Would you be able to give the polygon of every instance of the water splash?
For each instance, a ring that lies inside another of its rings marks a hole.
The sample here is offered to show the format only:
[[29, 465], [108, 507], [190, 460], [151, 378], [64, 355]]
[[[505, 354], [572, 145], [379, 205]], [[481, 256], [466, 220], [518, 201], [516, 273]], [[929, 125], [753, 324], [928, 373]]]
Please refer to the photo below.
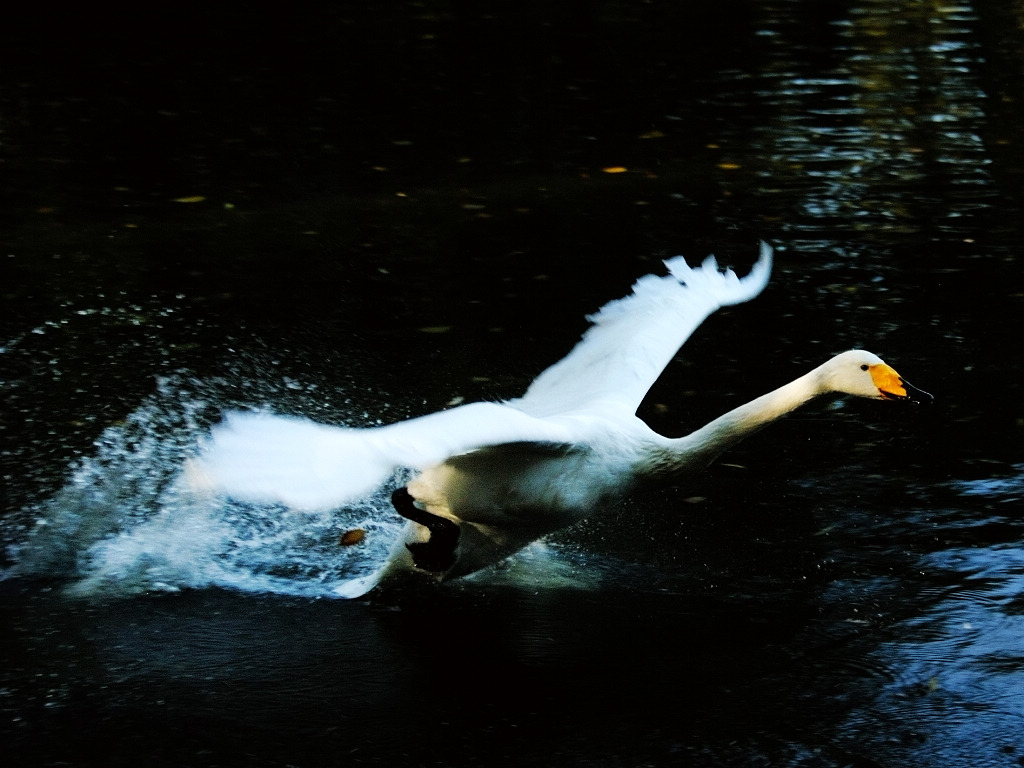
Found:
[[[95, 453], [78, 463], [66, 485], [51, 497], [27, 511], [29, 534], [9, 549], [14, 563], [0, 578], [30, 577], [62, 581], [69, 595], [92, 598], [116, 598], [152, 592], [172, 592], [184, 589], [224, 588], [246, 592], [311, 597], [359, 597], [373, 584], [376, 572], [385, 563], [404, 525], [390, 504], [390, 492], [408, 479], [402, 470], [370, 496], [337, 509], [313, 513], [293, 511], [281, 505], [241, 502], [204, 493], [187, 481], [185, 467], [196, 454], [210, 426], [220, 418], [220, 407], [238, 407], [225, 393], [226, 382], [200, 381], [181, 375], [161, 379], [154, 394], [124, 420], [107, 428], [95, 442]], [[588, 589], [600, 584], [602, 570], [584, 568], [574, 555], [551, 543], [532, 546], [511, 560], [474, 576], [469, 584]], [[341, 422], [365, 422], [366, 413], [350, 421], [334, 412], [328, 416]], [[345, 533], [353, 530], [363, 533], [357, 542], [342, 541]], [[288, 402], [268, 389], [264, 394], [274, 401]], [[296, 387], [285, 381], [291, 395]]]
[[[316, 597], [330, 595], [347, 581], [368, 575], [383, 563], [403, 524], [387, 503], [388, 487], [357, 503], [321, 514], [296, 513], [280, 506], [244, 504], [194, 492], [183, 479], [183, 466], [194, 454], [209, 425], [219, 417], [214, 386], [180, 376], [160, 380], [156, 392], [122, 422], [107, 428], [96, 442], [96, 453], [78, 463], [69, 482], [56, 494], [30, 511], [35, 520], [27, 537], [11, 549], [15, 565], [4, 575], [54, 578], [67, 581], [69, 593], [84, 596], [121, 596], [146, 592], [211, 587]], [[354, 528], [366, 532], [362, 540], [351, 546], [342, 545], [341, 535]]]

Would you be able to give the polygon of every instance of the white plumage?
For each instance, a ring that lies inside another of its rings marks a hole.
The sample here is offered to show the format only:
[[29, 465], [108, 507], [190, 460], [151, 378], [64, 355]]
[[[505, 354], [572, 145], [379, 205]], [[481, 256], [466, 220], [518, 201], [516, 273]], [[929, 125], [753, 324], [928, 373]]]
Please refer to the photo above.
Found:
[[604, 407], [616, 407], [633, 413], [666, 366], [697, 327], [718, 308], [748, 301], [758, 296], [768, 283], [772, 264], [772, 248], [762, 241], [760, 259], [742, 281], [731, 270], [721, 273], [714, 257], [708, 257], [699, 269], [690, 268], [682, 256], [664, 262], [670, 273], [667, 277], [648, 275], [636, 281], [630, 296], [610, 302], [588, 318], [593, 324], [569, 355], [542, 372], [515, 405], [523, 411], [540, 416], [578, 408], [583, 404], [601, 400]]
[[604, 508], [641, 485], [676, 482], [754, 430], [821, 393], [836, 392], [881, 399], [930, 400], [870, 352], [845, 352], [796, 380], [726, 414], [684, 438], [668, 439], [654, 432], [634, 414], [644, 396], [689, 335], [717, 308], [751, 300], [765, 288], [771, 271], [772, 249], [762, 242], [760, 259], [742, 280], [730, 271], [722, 272], [710, 256], [699, 269], [690, 268], [680, 256], [666, 262], [670, 275], [641, 277], [628, 297], [611, 302], [590, 318], [592, 325], [569, 355], [540, 374], [521, 398], [501, 403], [475, 403], [378, 428], [358, 429], [321, 425], [302, 419], [264, 414], [233, 413], [217, 428], [190, 472], [193, 482], [244, 500], [280, 502], [299, 510], [330, 509], [372, 493], [401, 466], [418, 471], [413, 480], [394, 495], [395, 508], [410, 520], [388, 563], [376, 574], [339, 591], [348, 598], [363, 593], [387, 575], [409, 570], [430, 573], [441, 580], [467, 574], [498, 561], [538, 538]]

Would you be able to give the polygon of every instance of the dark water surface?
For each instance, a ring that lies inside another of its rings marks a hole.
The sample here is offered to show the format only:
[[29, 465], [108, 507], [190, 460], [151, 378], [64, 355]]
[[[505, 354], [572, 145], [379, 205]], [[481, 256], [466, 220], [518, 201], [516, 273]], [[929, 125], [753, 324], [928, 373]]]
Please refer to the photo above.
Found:
[[[753, 2], [335, 4], [332, 10], [125, 10], [113, 16], [29, 14], [0, 30], [0, 254], [3, 495], [0, 674], [0, 732], [4, 765], [308, 766], [363, 765], [1024, 766], [1024, 469], [1022, 400], [1024, 11], [1018, 2], [777, 1]], [[208, 427], [229, 407], [266, 407], [335, 423], [380, 424], [471, 399], [513, 397], [578, 338], [585, 315], [676, 252], [747, 267], [762, 236], [778, 246], [775, 277], [760, 299], [710, 318], [656, 384], [640, 414], [663, 433], [680, 434], [851, 346], [870, 348], [937, 399], [930, 409], [871, 402], [819, 402], [752, 438], [690, 486], [638, 496], [490, 573], [449, 585], [345, 601], [331, 598], [334, 585], [379, 563], [400, 525], [382, 495], [328, 515], [295, 517], [279, 509], [196, 503], [181, 492], [177, 475]], [[365, 527], [365, 544], [339, 549], [340, 531]]]

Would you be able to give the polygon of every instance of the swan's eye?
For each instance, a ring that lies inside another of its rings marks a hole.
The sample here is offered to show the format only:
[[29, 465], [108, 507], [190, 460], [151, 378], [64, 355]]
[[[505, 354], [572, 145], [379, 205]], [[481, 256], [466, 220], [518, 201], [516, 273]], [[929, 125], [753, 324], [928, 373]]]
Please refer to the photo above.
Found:
[[867, 371], [869, 368], [870, 367], [866, 364], [862, 364], [859, 368], [863, 371]]

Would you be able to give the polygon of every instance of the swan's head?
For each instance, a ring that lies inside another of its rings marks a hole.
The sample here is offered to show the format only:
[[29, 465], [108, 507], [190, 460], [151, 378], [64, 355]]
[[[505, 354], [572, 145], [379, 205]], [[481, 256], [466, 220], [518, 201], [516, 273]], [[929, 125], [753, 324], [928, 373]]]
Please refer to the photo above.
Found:
[[918, 389], [905, 380], [891, 367], [874, 354], [861, 350], [851, 350], [838, 355], [822, 367], [824, 390], [874, 399], [899, 400], [926, 403], [933, 401], [932, 395]]

